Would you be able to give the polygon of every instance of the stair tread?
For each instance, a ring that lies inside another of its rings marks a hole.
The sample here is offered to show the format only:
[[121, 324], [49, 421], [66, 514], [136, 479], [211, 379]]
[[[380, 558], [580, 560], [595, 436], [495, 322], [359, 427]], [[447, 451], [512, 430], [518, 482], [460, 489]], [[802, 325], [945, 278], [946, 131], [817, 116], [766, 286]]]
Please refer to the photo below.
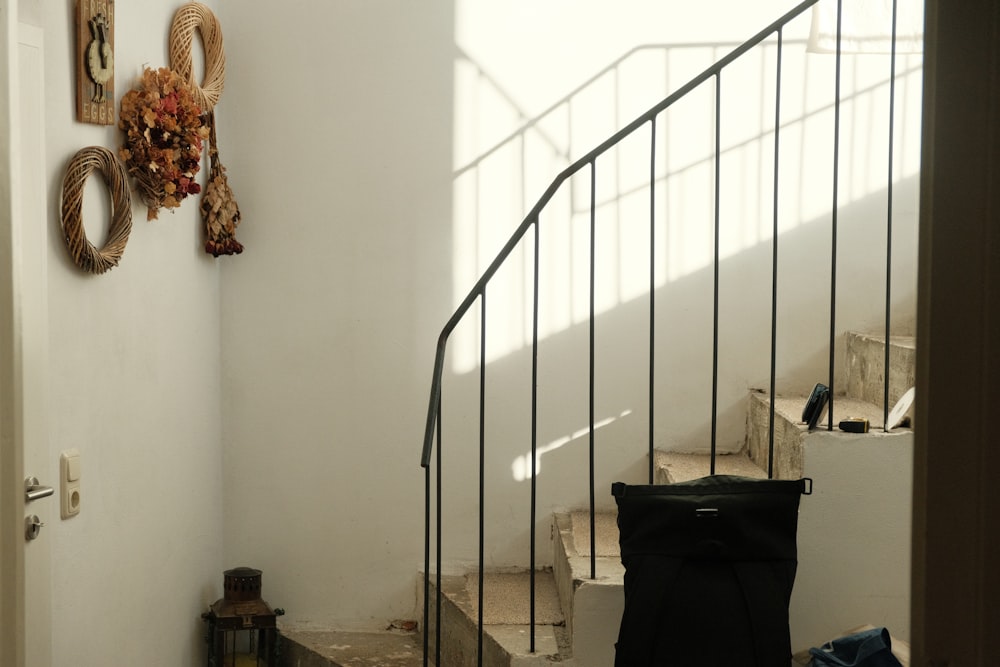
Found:
[[[889, 339], [892, 346], [897, 346], [910, 349], [916, 349], [916, 337], [912, 335], [891, 335]], [[884, 344], [885, 340], [884, 334], [872, 334], [857, 332], [849, 332], [849, 335], [864, 339], [867, 339]]]
[[[483, 625], [528, 625], [531, 619], [529, 606], [530, 592], [530, 573], [526, 571], [517, 572], [486, 572], [483, 576]], [[551, 571], [544, 570], [535, 572], [535, 623], [541, 625], [562, 625], [564, 621], [554, 578]], [[465, 576], [465, 588], [468, 593], [469, 609], [473, 618], [478, 618], [478, 600], [479, 576], [474, 573]]]
[[305, 630], [282, 627], [283, 651], [298, 664], [340, 667], [345, 665], [376, 664], [392, 667], [418, 667], [423, 662], [422, 632], [368, 632]]
[[535, 626], [535, 653], [530, 652], [529, 626], [522, 624], [508, 625], [490, 625], [485, 629], [501, 648], [520, 664], [523, 660], [552, 663], [561, 652], [553, 625], [541, 624]]
[[[655, 451], [655, 464], [657, 469], [664, 472], [665, 482], [670, 483], [684, 482], [710, 475], [710, 454], [702, 453], [683, 453]], [[766, 472], [759, 467], [744, 454], [720, 454], [716, 456], [716, 474], [733, 475], [755, 478], [766, 478]]]
[[[595, 512], [594, 520], [595, 526], [595, 552], [598, 557], [611, 557], [618, 558], [620, 553], [618, 539], [617, 512]], [[591, 553], [590, 537], [591, 533], [589, 510], [573, 511], [570, 515], [573, 545], [577, 555], [589, 557]]]
[[[871, 431], [882, 431], [884, 426], [884, 410], [877, 405], [855, 398], [844, 396], [835, 396], [833, 401], [834, 421], [835, 428], [840, 420], [850, 418], [861, 418], [868, 419]], [[806, 397], [786, 397], [778, 396], [774, 402], [776, 415], [783, 418], [800, 429], [803, 433], [808, 431], [807, 425], [801, 421], [801, 413], [807, 399]], [[768, 396], [757, 394], [758, 399], [767, 405]], [[820, 427], [828, 422], [828, 415], [824, 415]]]
[[[873, 444], [883, 441], [887, 438], [906, 437], [913, 432], [908, 428], [896, 428], [889, 432], [883, 430], [884, 416], [882, 408], [868, 402], [843, 396], [836, 396], [833, 404], [835, 429], [827, 431], [828, 418], [825, 414], [818, 429], [810, 432], [800, 418], [807, 397], [787, 397], [779, 396], [773, 400], [775, 413], [774, 434], [774, 476], [779, 479], [797, 479], [803, 475], [804, 465], [804, 446], [806, 441], [813, 438], [842, 438], [846, 439], [865, 438]], [[763, 393], [752, 393], [750, 401], [747, 444], [751, 459], [766, 467], [769, 454], [769, 428], [771, 399]], [[862, 435], [842, 431], [836, 427], [839, 421], [849, 417], [868, 419], [870, 431]]]

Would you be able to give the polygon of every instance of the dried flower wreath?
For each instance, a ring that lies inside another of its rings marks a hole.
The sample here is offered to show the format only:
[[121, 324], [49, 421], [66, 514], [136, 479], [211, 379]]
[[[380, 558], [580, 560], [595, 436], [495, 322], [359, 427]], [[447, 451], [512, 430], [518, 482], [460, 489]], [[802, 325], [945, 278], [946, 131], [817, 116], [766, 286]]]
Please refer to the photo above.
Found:
[[146, 67], [139, 86], [125, 94], [122, 99], [118, 127], [126, 133], [125, 142], [119, 153], [130, 175], [136, 179], [139, 193], [148, 208], [147, 220], [157, 219], [159, 208], [176, 208], [187, 195], [200, 193], [201, 187], [196, 181], [204, 140], [209, 136], [209, 129], [203, 122], [201, 110], [195, 101], [189, 84], [176, 73], [166, 67], [155, 70]]

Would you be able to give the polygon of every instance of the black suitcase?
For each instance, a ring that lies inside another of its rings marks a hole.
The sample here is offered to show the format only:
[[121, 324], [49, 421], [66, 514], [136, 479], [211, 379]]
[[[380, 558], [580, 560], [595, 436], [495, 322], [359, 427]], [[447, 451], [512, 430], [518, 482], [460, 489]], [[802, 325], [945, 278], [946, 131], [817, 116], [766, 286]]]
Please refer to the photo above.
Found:
[[720, 475], [668, 485], [613, 485], [612, 492], [617, 501], [622, 563], [625, 567], [625, 607], [616, 648], [615, 667], [788, 667], [792, 661], [787, 611], [797, 565], [796, 533], [800, 495], [811, 493], [811, 480], [766, 480]]

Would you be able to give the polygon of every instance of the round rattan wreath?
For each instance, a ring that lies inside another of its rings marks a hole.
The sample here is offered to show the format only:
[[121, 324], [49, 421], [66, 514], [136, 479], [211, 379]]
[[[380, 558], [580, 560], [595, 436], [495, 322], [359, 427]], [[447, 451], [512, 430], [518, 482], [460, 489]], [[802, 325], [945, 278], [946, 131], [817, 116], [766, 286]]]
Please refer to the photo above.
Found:
[[[225, 60], [222, 31], [217, 19], [210, 9], [202, 3], [192, 2], [180, 7], [174, 17], [169, 39], [170, 61], [170, 69], [175, 71], [190, 84], [197, 102], [203, 113], [211, 113], [223, 93], [225, 74]], [[194, 30], [200, 30], [205, 50], [205, 80], [200, 86], [196, 83], [193, 68], [192, 49]]]
[[[71, 257], [81, 269], [97, 274], [101, 274], [117, 266], [122, 256], [131, 230], [132, 214], [128, 178], [123, 166], [111, 151], [103, 147], [94, 146], [79, 150], [69, 164], [63, 181], [62, 194], [62, 224], [64, 235]], [[83, 190], [86, 179], [95, 169], [100, 171], [111, 195], [111, 210], [110, 227], [107, 239], [103, 247], [98, 250], [87, 238], [82, 219]]]

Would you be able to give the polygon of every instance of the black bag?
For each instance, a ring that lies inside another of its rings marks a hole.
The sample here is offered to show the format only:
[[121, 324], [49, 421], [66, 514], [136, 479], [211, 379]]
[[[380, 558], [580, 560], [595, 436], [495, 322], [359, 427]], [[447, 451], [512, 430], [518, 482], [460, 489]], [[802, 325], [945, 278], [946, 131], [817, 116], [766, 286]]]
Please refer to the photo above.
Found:
[[786, 667], [792, 662], [787, 610], [797, 567], [796, 533], [800, 495], [811, 493], [811, 480], [765, 480], [719, 475], [668, 485], [613, 485], [612, 492], [617, 501], [622, 563], [625, 567], [625, 606], [616, 649], [615, 667]]

